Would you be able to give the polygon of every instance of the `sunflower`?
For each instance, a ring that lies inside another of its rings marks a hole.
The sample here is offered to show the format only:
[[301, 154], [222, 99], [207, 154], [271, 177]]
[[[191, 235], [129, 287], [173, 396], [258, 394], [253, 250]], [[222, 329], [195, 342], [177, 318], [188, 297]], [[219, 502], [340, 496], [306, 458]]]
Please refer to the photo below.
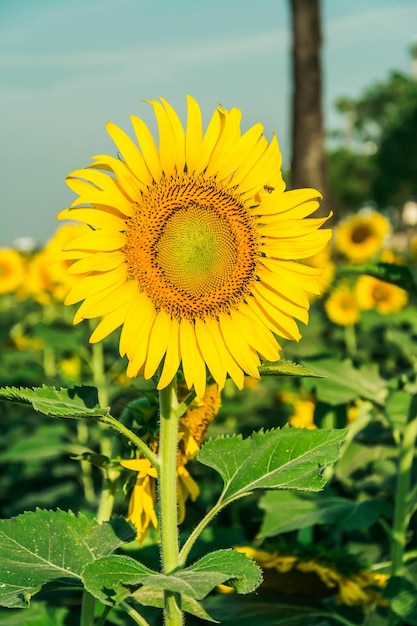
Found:
[[387, 314], [399, 312], [408, 303], [408, 295], [405, 290], [395, 285], [378, 279], [368, 275], [363, 275], [358, 278], [355, 288], [356, 297], [360, 308], [364, 310], [375, 309], [382, 314]]
[[318, 208], [319, 192], [313, 189], [286, 191], [280, 169], [282, 159], [276, 138], [266, 141], [261, 123], [240, 134], [241, 111], [217, 108], [203, 134], [201, 111], [195, 99], [187, 97], [187, 118], [185, 131], [172, 106], [163, 99], [151, 102], [159, 130], [159, 149], [145, 123], [138, 117], [131, 118], [138, 145], [118, 127], [109, 122], [106, 129], [118, 148], [119, 158], [103, 155], [96, 156], [91, 167], [72, 172], [67, 179], [68, 185], [79, 197], [57, 218], [77, 220], [91, 226], [92, 230], [64, 247], [63, 258], [78, 259], [68, 270], [73, 275], [82, 275], [64, 302], [71, 304], [84, 300], [74, 318], [74, 324], [86, 318], [102, 318], [89, 340], [96, 343], [121, 326], [120, 354], [128, 357], [128, 376], [152, 377], [163, 361], [157, 389], [166, 388], [182, 364], [185, 383], [202, 397], [206, 383], [206, 366], [221, 389], [228, 374], [241, 389], [245, 373], [259, 379], [260, 357], [272, 361], [278, 360], [280, 347], [274, 335], [293, 340], [301, 338], [295, 318], [307, 324], [309, 301], [306, 292], [318, 292], [316, 278], [321, 271], [296, 262], [321, 250], [331, 238], [330, 230], [319, 229], [327, 218], [304, 219]]
[[385, 239], [389, 232], [390, 226], [389, 221], [379, 213], [375, 211], [364, 211], [347, 219], [338, 225], [335, 232], [335, 245], [338, 251], [345, 255], [348, 260], [353, 263], [362, 263], [368, 261], [379, 252]]
[[319, 558], [309, 558], [285, 552], [256, 549], [248, 546], [234, 548], [256, 561], [263, 571], [264, 575], [263, 587], [290, 595], [300, 595], [322, 597], [336, 593], [336, 603], [351, 606], [367, 606], [374, 603], [385, 607], [387, 603], [379, 591], [387, 585], [388, 575], [375, 573], [360, 567], [359, 564], [348, 573], [343, 571], [337, 563], [329, 563]]
[[2, 248], [0, 251], [0, 294], [16, 292], [23, 283], [25, 275], [25, 263], [23, 258], [20, 253], [15, 250], [6, 248]]
[[351, 289], [349, 285], [345, 283], [341, 283], [333, 290], [324, 305], [325, 310], [329, 319], [334, 323], [341, 326], [351, 326], [358, 322], [360, 318], [360, 310], [355, 291]]

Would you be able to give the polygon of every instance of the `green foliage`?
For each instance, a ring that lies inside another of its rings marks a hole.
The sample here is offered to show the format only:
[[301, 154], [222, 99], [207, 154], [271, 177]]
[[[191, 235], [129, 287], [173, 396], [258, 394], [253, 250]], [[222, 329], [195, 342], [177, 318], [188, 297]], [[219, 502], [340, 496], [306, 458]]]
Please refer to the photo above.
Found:
[[21, 607], [28, 606], [31, 598], [41, 590], [42, 586], [53, 583], [55, 587], [81, 586], [81, 573], [85, 565], [101, 556], [109, 554], [125, 542], [134, 539], [135, 533], [130, 525], [122, 519], [115, 519], [110, 523], [99, 525], [94, 521], [89, 520], [82, 514], [77, 515], [60, 511], [44, 511], [39, 509], [34, 512], [29, 512], [8, 520], [0, 520], [0, 550], [2, 557], [0, 561], [0, 605], [8, 607]]
[[324, 468], [329, 464], [334, 463], [339, 455], [340, 447], [346, 433], [342, 431], [298, 431], [296, 428], [255, 433], [251, 438], [246, 439], [236, 436], [209, 441], [203, 446], [198, 455], [198, 461], [213, 468], [223, 477], [224, 485], [221, 500], [224, 504], [251, 492], [256, 489], [297, 489], [311, 491], [317, 491], [323, 488], [326, 481], [323, 475]]
[[308, 528], [318, 525], [331, 524], [336, 525], [341, 532], [347, 530], [362, 529], [373, 525], [380, 516], [390, 517], [391, 513], [390, 508], [386, 502], [373, 499], [356, 502], [346, 498], [323, 492], [312, 497], [307, 493], [301, 494], [289, 492], [270, 491], [261, 498], [259, 505], [265, 512], [259, 534], [260, 538], [271, 537], [303, 528]]
[[53, 417], [68, 418], [88, 418], [95, 419], [108, 414], [108, 410], [100, 408], [98, 401], [97, 389], [93, 387], [77, 386], [72, 389], [57, 389], [44, 385], [40, 388], [28, 389], [18, 389], [11, 387], [0, 388], [0, 397], [12, 402], [30, 405], [37, 411]]

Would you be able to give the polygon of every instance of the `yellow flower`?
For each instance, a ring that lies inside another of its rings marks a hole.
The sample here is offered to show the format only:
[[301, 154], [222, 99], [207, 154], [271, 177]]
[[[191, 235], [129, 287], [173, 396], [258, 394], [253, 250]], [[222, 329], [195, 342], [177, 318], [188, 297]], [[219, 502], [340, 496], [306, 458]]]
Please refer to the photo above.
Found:
[[142, 541], [151, 522], [155, 529], [159, 526], [155, 510], [156, 492], [156, 484], [157, 472], [148, 459], [130, 459], [121, 461], [121, 465], [128, 469], [138, 472], [135, 484], [132, 491], [129, 503], [127, 519], [133, 523], [137, 530], [137, 540]]
[[[384, 574], [377, 574], [361, 569], [350, 575], [342, 574], [335, 565], [330, 565], [317, 559], [302, 560], [299, 556], [281, 553], [277, 551], [271, 552], [255, 549], [249, 546], [234, 548], [253, 559], [264, 571], [273, 570], [281, 576], [265, 576], [264, 585], [286, 593], [295, 593], [299, 595], [312, 595], [311, 590], [315, 589], [319, 593], [323, 593], [311, 578], [311, 574], [317, 577], [326, 588], [336, 592], [336, 602], [350, 606], [365, 606], [375, 603], [382, 605], [387, 604], [379, 592], [387, 584], [388, 576]], [[300, 574], [304, 574], [305, 580], [300, 579]]]
[[363, 275], [357, 279], [355, 290], [358, 303], [360, 308], [364, 310], [368, 310], [374, 308], [381, 314], [388, 314], [400, 311], [408, 303], [408, 295], [405, 290], [393, 284], [385, 282], [371, 276]]
[[291, 427], [313, 429], [318, 428], [314, 422], [315, 402], [313, 396], [310, 394], [300, 394], [289, 391], [281, 391], [278, 396], [277, 400], [291, 406], [293, 409], [288, 421]]
[[313, 189], [286, 191], [281, 172], [281, 154], [275, 137], [268, 143], [261, 124], [256, 124], [242, 135], [240, 128], [241, 111], [216, 108], [204, 134], [199, 104], [187, 96], [188, 111], [185, 131], [175, 111], [167, 101], [150, 101], [159, 128], [159, 149], [143, 119], [132, 117], [133, 129], [139, 146], [114, 124], [108, 123], [107, 129], [118, 150], [119, 158], [103, 155], [95, 157], [92, 167], [73, 171], [67, 179], [68, 185], [79, 197], [57, 218], [77, 220], [91, 226], [92, 231], [64, 246], [68, 258], [79, 259], [69, 270], [72, 275], [84, 274], [65, 300], [67, 305], [84, 300], [75, 316], [74, 324], [86, 318], [102, 318], [89, 340], [97, 343], [121, 325], [120, 353], [128, 357], [128, 376], [152, 377], [163, 360], [158, 389], [168, 386], [181, 363], [187, 387], [202, 397], [206, 383], [206, 366], [221, 389], [228, 374], [241, 389], [245, 372], [258, 379], [260, 358], [278, 361], [280, 348], [273, 333], [297, 341], [300, 335], [295, 318], [307, 323], [309, 303], [306, 292], [318, 292], [316, 279], [320, 271], [297, 262], [320, 251], [330, 239], [331, 232], [320, 228], [327, 218], [304, 219], [317, 209], [320, 193]]
[[17, 291], [24, 281], [25, 273], [25, 263], [20, 253], [13, 249], [1, 248], [0, 251], [0, 295]]
[[345, 255], [350, 262], [355, 263], [363, 263], [375, 256], [380, 249], [390, 229], [390, 225], [388, 220], [376, 211], [366, 211], [353, 216], [338, 225], [335, 234], [335, 245], [338, 250]]
[[81, 361], [78, 356], [74, 355], [74, 356], [65, 357], [59, 362], [59, 367], [64, 376], [70, 379], [74, 380], [78, 380], [80, 375], [81, 369]]
[[350, 289], [349, 285], [342, 283], [335, 288], [331, 293], [324, 305], [327, 315], [332, 322], [341, 326], [351, 326], [358, 322], [360, 318], [360, 311], [356, 295], [356, 293]]
[[58, 254], [63, 246], [76, 237], [88, 232], [89, 228], [84, 225], [75, 225], [71, 224], [61, 226], [41, 251], [32, 256], [29, 262], [27, 277], [21, 291], [22, 297], [32, 297], [38, 301], [41, 305], [48, 305], [54, 300], [63, 301], [68, 292], [78, 281], [75, 277], [68, 273], [68, 269], [71, 264], [69, 260], [61, 259], [57, 260]]

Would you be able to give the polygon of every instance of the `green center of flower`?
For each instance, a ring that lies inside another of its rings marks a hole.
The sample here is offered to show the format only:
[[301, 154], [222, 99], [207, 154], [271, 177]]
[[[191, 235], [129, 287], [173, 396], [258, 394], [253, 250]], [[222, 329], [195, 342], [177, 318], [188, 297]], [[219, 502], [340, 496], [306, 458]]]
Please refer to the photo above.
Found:
[[219, 312], [227, 312], [239, 305], [249, 293], [254, 280], [259, 256], [258, 237], [255, 221], [246, 207], [232, 191], [217, 184], [215, 180], [182, 175], [164, 179], [150, 187], [142, 196], [134, 216], [126, 224], [126, 244], [124, 249], [129, 277], [137, 281], [139, 289], [147, 294], [157, 310], [163, 310], [173, 317], [190, 319], [216, 317]]
[[168, 280], [184, 293], [194, 296], [219, 288], [225, 283], [232, 271], [237, 259], [236, 243], [228, 224], [218, 213], [209, 207], [196, 205], [180, 208], [168, 219], [161, 236], [156, 246], [156, 261]]

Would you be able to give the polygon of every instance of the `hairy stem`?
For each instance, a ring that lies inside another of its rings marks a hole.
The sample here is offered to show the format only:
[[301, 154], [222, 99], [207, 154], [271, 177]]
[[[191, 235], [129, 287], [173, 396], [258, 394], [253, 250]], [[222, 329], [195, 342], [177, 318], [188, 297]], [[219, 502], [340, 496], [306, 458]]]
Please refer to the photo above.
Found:
[[[177, 522], [177, 456], [178, 434], [178, 420], [176, 413], [178, 403], [176, 391], [176, 380], [174, 379], [166, 388], [160, 391], [160, 413], [158, 489], [159, 497], [159, 514], [162, 566], [164, 574], [170, 574], [180, 565]], [[164, 591], [165, 602], [164, 615], [166, 626], [183, 626], [183, 615], [178, 603], [178, 595], [170, 591]]]

